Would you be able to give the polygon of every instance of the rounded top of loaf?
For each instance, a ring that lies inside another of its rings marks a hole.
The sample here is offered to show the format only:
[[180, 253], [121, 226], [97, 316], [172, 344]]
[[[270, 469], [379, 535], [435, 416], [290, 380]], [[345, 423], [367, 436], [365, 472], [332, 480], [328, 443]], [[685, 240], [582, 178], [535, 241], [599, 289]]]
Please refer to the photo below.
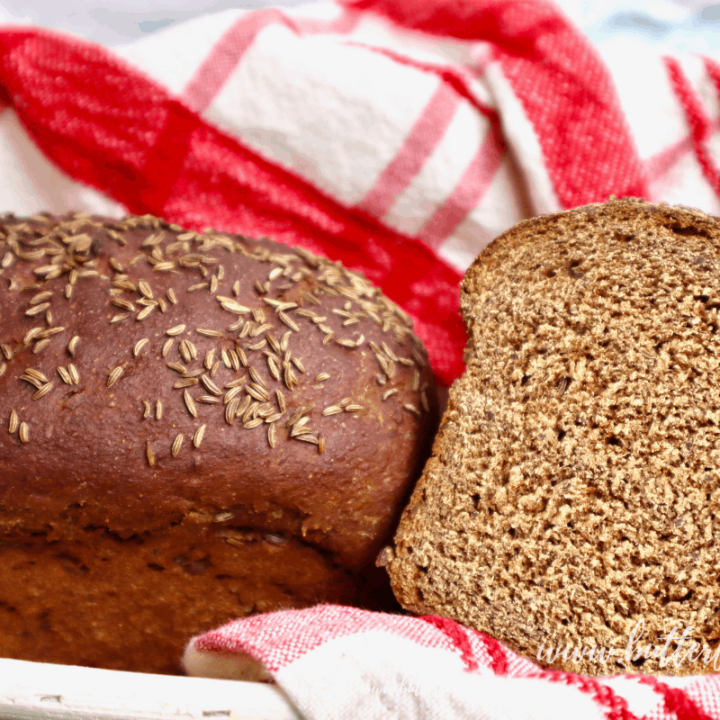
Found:
[[662, 646], [674, 625], [680, 628], [667, 651], [671, 655], [684, 628], [691, 628], [683, 656], [693, 640], [714, 651], [720, 637], [717, 550], [720, 522], [720, 222], [698, 211], [626, 198], [524, 221], [495, 240], [472, 265], [462, 283], [462, 308], [469, 335], [466, 373], [453, 387], [433, 452], [400, 523], [394, 550], [384, 555], [397, 596], [406, 607], [448, 616], [489, 633], [534, 660], [546, 661], [548, 648], [616, 648], [612, 661], [555, 659], [555, 664], [571, 671], [598, 674], [629, 672], [694, 674], [713, 670], [703, 662], [662, 665], [658, 657], [625, 659], [625, 649], [639, 621], [644, 623], [641, 647]]
[[324, 549], [340, 564], [359, 567], [371, 558], [420, 468], [436, 408], [434, 380], [424, 350], [407, 315], [361, 275], [300, 248], [213, 231], [191, 232], [151, 216], [111, 219], [82, 214], [40, 215], [30, 218], [0, 217], [0, 528], [6, 536], [21, 528], [57, 538], [93, 526], [127, 537], [172, 523], [203, 523], [262, 529], [295, 537]]
[[478, 256], [468, 269], [463, 280], [463, 293], [470, 292], [466, 289], [481, 267], [492, 266], [517, 246], [528, 243], [535, 245], [551, 238], [553, 233], [578, 232], [583, 235], [610, 226], [618, 233], [624, 227], [632, 235], [632, 227], [639, 223], [644, 225], [665, 228], [675, 226], [677, 235], [690, 234], [694, 232], [682, 228], [682, 224], [689, 226], [695, 223], [701, 236], [708, 231], [705, 226], [709, 222], [712, 229], [716, 228], [718, 219], [692, 207], [650, 203], [641, 198], [627, 197], [619, 199], [613, 196], [605, 203], [596, 203], [558, 212], [527, 218], [495, 238]]

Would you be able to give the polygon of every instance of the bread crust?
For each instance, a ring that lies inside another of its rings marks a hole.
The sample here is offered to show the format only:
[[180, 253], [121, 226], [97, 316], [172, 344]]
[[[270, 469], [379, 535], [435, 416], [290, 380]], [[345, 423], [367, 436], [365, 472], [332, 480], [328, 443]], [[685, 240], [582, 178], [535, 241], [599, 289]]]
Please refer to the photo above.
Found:
[[[336, 580], [319, 582], [315, 600], [353, 596], [347, 589], [361, 585], [359, 572], [370, 563], [390, 531], [423, 461], [436, 412], [435, 386], [425, 352], [406, 315], [360, 275], [303, 250], [212, 231], [197, 234], [149, 216], [114, 219], [80, 215], [0, 218], [0, 374], [0, 535], [5, 542], [49, 546], [84, 542], [88, 532], [103, 531], [122, 541], [141, 538], [145, 542], [175, 526], [199, 527], [194, 547], [231, 529], [264, 533], [314, 554]], [[294, 560], [275, 558], [284, 568], [285, 606], [309, 604], [312, 593], [293, 594]], [[156, 669], [141, 666], [137, 656], [124, 659], [126, 669]], [[252, 603], [235, 602], [233, 616], [242, 615]], [[0, 626], [0, 652], [12, 630]]]
[[[632, 672], [687, 675], [718, 671], [702, 658], [715, 652], [720, 640], [720, 613], [717, 607], [715, 538], [720, 532], [717, 422], [718, 308], [720, 304], [720, 221], [693, 209], [649, 204], [635, 198], [611, 201], [523, 221], [490, 244], [469, 269], [462, 283], [461, 305], [468, 332], [467, 371], [451, 388], [448, 406], [428, 462], [400, 522], [393, 546], [382, 554], [397, 598], [410, 611], [444, 615], [490, 634], [538, 663], [593, 675]], [[703, 648], [701, 660], [686, 659], [693, 641]], [[614, 647], [609, 662], [588, 653]], [[658, 655], [644, 656], [649, 644]]]

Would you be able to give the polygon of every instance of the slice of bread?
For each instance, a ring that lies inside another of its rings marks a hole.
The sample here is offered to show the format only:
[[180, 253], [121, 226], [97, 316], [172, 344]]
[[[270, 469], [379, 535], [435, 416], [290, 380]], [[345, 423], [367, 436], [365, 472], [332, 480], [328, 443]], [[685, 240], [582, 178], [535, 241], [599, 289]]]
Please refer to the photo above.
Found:
[[462, 285], [462, 308], [469, 336], [466, 373], [451, 388], [448, 407], [433, 452], [395, 536], [395, 546], [381, 553], [400, 603], [414, 612], [445, 615], [493, 636], [534, 661], [581, 673], [701, 674], [720, 669], [720, 332], [720, 221], [697, 211], [627, 199], [607, 202], [524, 221], [495, 240], [469, 268]]

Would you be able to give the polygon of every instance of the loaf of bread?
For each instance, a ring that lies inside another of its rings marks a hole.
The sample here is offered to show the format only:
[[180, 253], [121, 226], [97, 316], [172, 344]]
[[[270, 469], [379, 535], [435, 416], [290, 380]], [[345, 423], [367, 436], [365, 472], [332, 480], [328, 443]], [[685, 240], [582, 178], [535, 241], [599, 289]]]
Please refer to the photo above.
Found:
[[453, 385], [432, 455], [402, 517], [393, 545], [382, 551], [379, 561], [387, 567], [396, 596], [407, 610], [444, 615], [489, 634], [536, 662], [590, 675], [626, 672], [689, 674], [716, 672], [720, 637], [720, 548], [720, 222], [697, 211], [629, 199], [612, 201], [524, 221], [495, 240], [470, 267], [463, 282], [461, 303], [469, 338], [464, 376]]
[[437, 408], [433, 375], [409, 317], [362, 276], [301, 249], [212, 231], [190, 232], [148, 215], [117, 220], [80, 214], [57, 217], [43, 214], [30, 218], [0, 217], [0, 657], [152, 672], [178, 672], [184, 644], [193, 635], [247, 614], [324, 602], [369, 603], [365, 587], [372, 577], [366, 570], [389, 537], [426, 456]]

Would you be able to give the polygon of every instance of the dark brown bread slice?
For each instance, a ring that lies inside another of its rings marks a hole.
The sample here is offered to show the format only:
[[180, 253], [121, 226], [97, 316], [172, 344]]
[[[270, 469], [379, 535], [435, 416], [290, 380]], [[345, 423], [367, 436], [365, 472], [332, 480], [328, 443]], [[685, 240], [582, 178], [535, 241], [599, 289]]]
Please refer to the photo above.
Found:
[[[717, 671], [720, 634], [720, 381], [720, 222], [697, 211], [627, 199], [524, 221], [494, 241], [469, 269], [462, 285], [462, 308], [469, 335], [466, 373], [451, 388], [448, 406], [428, 464], [401, 519], [394, 546], [382, 552], [398, 600], [411, 611], [445, 615], [494, 636], [518, 652], [546, 664], [556, 650], [572, 651], [553, 660], [557, 667], [589, 674], [624, 672], [691, 674]], [[592, 648], [615, 648], [608, 662], [589, 655]], [[640, 621], [645, 628], [628, 657], [625, 651]], [[664, 649], [666, 661], [653, 650], [644, 658], [648, 645]]]
[[152, 217], [116, 219], [77, 216], [0, 219], [0, 656], [156, 672], [177, 672], [185, 641], [194, 634], [256, 611], [307, 606], [319, 601], [369, 603], [367, 568], [391, 532], [424, 459], [436, 412], [435, 388], [425, 352], [406, 315], [360, 275], [301, 249], [210, 231], [198, 235]]

